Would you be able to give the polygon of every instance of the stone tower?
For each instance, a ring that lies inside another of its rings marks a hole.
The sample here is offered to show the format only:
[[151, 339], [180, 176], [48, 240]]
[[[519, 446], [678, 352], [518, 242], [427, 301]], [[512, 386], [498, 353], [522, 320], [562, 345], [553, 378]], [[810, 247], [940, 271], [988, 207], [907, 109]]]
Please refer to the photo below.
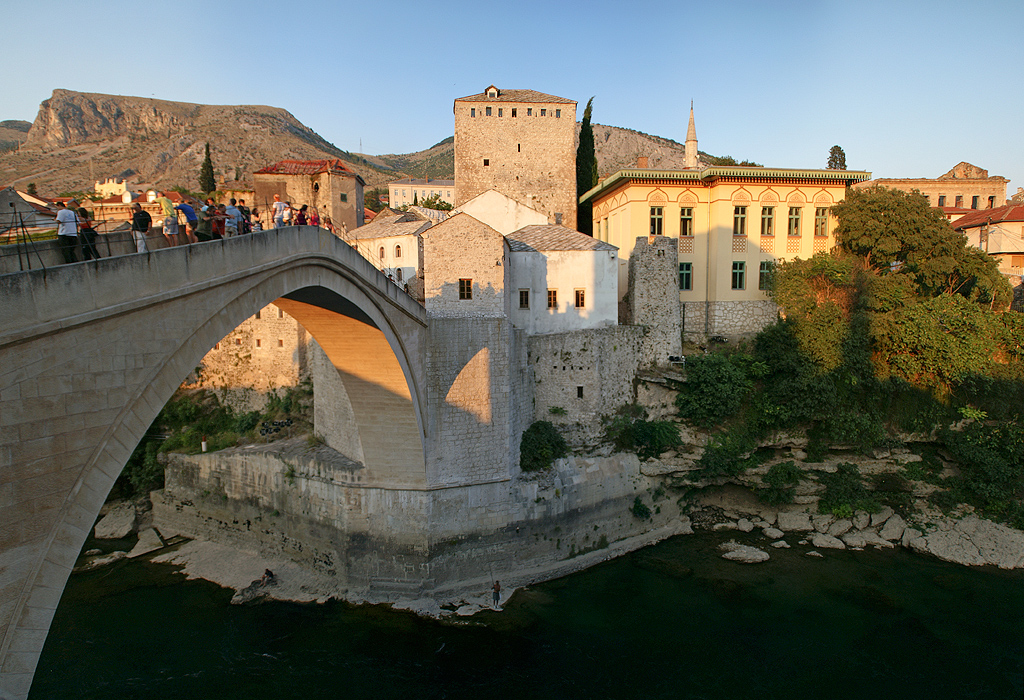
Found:
[[684, 155], [685, 161], [685, 167], [689, 169], [698, 167], [698, 149], [694, 118], [693, 105], [691, 100], [691, 107], [689, 117], [689, 121], [685, 145], [685, 151]]
[[459, 206], [482, 193], [492, 189], [548, 216], [548, 222], [575, 229], [577, 212], [575, 168], [576, 101], [530, 90], [501, 90], [491, 85], [483, 93], [456, 99], [454, 103], [455, 127], [455, 207]]

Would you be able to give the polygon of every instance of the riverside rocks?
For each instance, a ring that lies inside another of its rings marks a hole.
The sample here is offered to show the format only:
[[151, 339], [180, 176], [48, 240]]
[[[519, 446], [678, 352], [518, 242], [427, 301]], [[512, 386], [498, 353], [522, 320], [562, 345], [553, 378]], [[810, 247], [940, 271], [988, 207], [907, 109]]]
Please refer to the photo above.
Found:
[[100, 539], [121, 539], [128, 536], [134, 531], [136, 524], [136, 509], [131, 503], [121, 503], [110, 510], [95, 526], [95, 538]]
[[740, 563], [760, 563], [766, 561], [770, 558], [768, 553], [755, 547], [739, 544], [732, 539], [719, 547], [724, 553], [722, 558]]
[[805, 512], [799, 512], [791, 513], [779, 512], [777, 520], [777, 527], [784, 532], [809, 532], [814, 530], [809, 514]]
[[817, 548], [830, 549], [845, 549], [846, 545], [842, 541], [835, 537], [827, 534], [817, 533], [810, 538], [811, 545]]
[[938, 523], [936, 530], [909, 540], [909, 547], [915, 551], [931, 554], [942, 560], [969, 565], [995, 565], [1003, 569], [1024, 568], [1024, 533], [971, 515], [958, 521], [946, 519]]

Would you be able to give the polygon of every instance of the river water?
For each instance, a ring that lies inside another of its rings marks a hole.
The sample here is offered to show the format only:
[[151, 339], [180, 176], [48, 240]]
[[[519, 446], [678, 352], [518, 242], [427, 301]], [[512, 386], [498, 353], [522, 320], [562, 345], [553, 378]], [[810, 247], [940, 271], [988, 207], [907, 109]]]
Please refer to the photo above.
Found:
[[72, 576], [55, 617], [32, 687], [31, 700], [66, 698], [254, 699], [371, 698], [375, 700], [601, 698], [771, 699], [776, 698], [1022, 699], [1024, 687], [1024, 573], [960, 567], [903, 551], [824, 552], [824, 559], [806, 556], [807, 547], [771, 551], [770, 562], [744, 566], [718, 558], [721, 534], [678, 537], [577, 574], [518, 592], [499, 612], [484, 612], [453, 625], [375, 606], [271, 604], [248, 607], [229, 605], [232, 592], [203, 581], [185, 581], [168, 566], [124, 561], [102, 570]]

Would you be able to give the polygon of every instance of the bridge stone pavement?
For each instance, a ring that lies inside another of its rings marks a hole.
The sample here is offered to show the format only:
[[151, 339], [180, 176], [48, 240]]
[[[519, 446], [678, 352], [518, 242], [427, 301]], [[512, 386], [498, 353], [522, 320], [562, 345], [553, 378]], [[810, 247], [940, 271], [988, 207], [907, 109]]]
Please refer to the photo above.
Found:
[[279, 303], [314, 335], [343, 378], [357, 423], [343, 442], [357, 446], [377, 483], [415, 489], [431, 483], [425, 382], [428, 341], [426, 311], [347, 245], [321, 228], [293, 227], [220, 241], [0, 276], [0, 540], [0, 698], [26, 698], [46, 634], [70, 572], [109, 491], [136, 445], [177, 387], [215, 343], [268, 302]]

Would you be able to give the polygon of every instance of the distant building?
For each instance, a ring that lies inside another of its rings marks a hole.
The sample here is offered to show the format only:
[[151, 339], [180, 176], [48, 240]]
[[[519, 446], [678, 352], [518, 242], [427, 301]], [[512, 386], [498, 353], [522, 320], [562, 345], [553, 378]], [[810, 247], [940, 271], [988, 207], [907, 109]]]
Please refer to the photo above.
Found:
[[1018, 278], [1015, 282], [1019, 284], [1020, 278], [1024, 273], [1024, 204], [1008, 204], [990, 210], [974, 211], [964, 215], [954, 224], [954, 228], [965, 234], [969, 244], [975, 246], [997, 260], [1000, 272], [1005, 275]]
[[108, 178], [103, 182], [95, 182], [94, 186], [94, 190], [100, 197], [107, 197], [124, 194], [128, 189], [126, 180], [119, 178]]
[[436, 195], [443, 201], [453, 206], [455, 202], [455, 180], [439, 180], [405, 178], [388, 184], [388, 205], [394, 208], [421, 203], [423, 200]]
[[576, 138], [576, 101], [530, 90], [502, 90], [492, 85], [479, 94], [454, 100], [455, 130], [455, 206], [459, 207], [483, 192], [494, 190], [546, 215], [549, 223], [563, 225], [575, 230], [577, 208], [575, 162]]
[[432, 226], [432, 222], [410, 212], [394, 214], [391, 210], [385, 209], [371, 222], [348, 233], [347, 242], [365, 258], [400, 286], [409, 285], [410, 294], [419, 301], [423, 302], [422, 293], [423, 247], [422, 234]]
[[852, 186], [857, 189], [878, 185], [907, 192], [915, 190], [926, 196], [931, 206], [942, 210], [948, 220], [955, 222], [971, 211], [1001, 207], [1006, 203], [1006, 190], [1009, 180], [1000, 176], [989, 176], [988, 171], [968, 163], [962, 161], [949, 171], [935, 179], [921, 178], [882, 178], [860, 182]]
[[784, 169], [738, 166], [716, 166], [672, 171], [635, 168], [619, 171], [606, 178], [581, 198], [592, 203], [594, 237], [618, 247], [618, 289], [621, 298], [629, 287], [629, 261], [638, 239], [665, 236], [678, 239], [678, 290], [682, 328], [685, 338], [696, 340], [715, 335], [736, 337], [753, 334], [777, 318], [777, 308], [765, 292], [772, 264], [780, 260], [805, 259], [834, 247], [834, 221], [829, 209], [844, 198], [847, 186], [870, 178], [870, 173], [856, 171]]
[[284, 160], [259, 170], [253, 173], [255, 196], [249, 206], [258, 207], [261, 211], [269, 208], [275, 194], [280, 195], [282, 201], [290, 202], [296, 210], [303, 204], [318, 211], [322, 222], [328, 216], [337, 228], [350, 231], [364, 224], [364, 180], [338, 159], [308, 161]]

